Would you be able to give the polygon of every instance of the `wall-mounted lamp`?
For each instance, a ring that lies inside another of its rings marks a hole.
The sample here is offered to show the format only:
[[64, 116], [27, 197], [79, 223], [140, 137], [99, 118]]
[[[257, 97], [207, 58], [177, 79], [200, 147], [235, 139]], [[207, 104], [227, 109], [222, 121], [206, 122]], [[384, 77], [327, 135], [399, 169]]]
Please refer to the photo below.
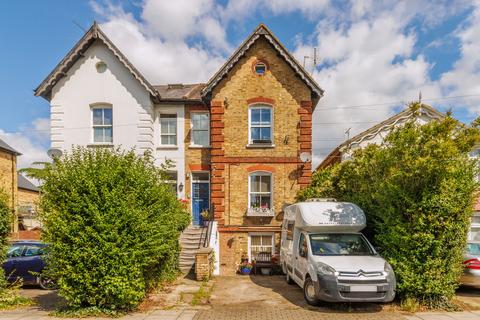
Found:
[[184, 191], [183, 190], [183, 186], [184, 187], [183, 183], [181, 182], [178, 187], [180, 192]]

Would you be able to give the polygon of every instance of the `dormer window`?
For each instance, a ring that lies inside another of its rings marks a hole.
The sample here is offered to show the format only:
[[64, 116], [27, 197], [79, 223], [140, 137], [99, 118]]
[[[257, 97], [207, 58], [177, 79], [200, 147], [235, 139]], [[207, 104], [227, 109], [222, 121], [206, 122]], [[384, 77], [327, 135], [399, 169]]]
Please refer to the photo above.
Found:
[[265, 63], [261, 62], [257, 62], [254, 67], [254, 70], [257, 75], [264, 75], [266, 73], [267, 67]]

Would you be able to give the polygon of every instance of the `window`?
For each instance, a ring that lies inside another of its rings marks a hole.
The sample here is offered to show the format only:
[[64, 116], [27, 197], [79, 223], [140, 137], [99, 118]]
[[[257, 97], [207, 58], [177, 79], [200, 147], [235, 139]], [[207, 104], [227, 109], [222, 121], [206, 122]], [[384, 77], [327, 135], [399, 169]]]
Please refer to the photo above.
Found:
[[26, 248], [26, 250], [24, 256], [28, 257], [29, 256], [34, 256], [43, 255], [43, 248], [40, 246], [31, 245], [27, 245]]
[[304, 257], [306, 258], [308, 254], [308, 247], [305, 235], [302, 233], [300, 234], [299, 245], [299, 256]]
[[209, 146], [209, 113], [192, 112], [191, 115], [191, 139], [192, 145], [199, 146]]
[[164, 182], [166, 183], [170, 185], [171, 185], [173, 191], [177, 194], [177, 172], [175, 171], [171, 171], [166, 173], [167, 175], [168, 176], [166, 181]]
[[249, 140], [249, 144], [272, 144], [272, 109], [269, 107], [250, 107]]
[[112, 107], [92, 107], [93, 129], [93, 143], [113, 143], [113, 130]]
[[22, 254], [24, 247], [24, 245], [11, 245], [8, 250], [7, 253], [7, 257], [20, 257]]
[[294, 224], [296, 223], [293, 221], [289, 221], [287, 222], [286, 231], [286, 239], [289, 240], [293, 240]]
[[255, 65], [254, 69], [256, 74], [260, 75], [264, 75], [266, 72], [266, 68], [267, 70], [266, 64], [262, 62], [257, 62]]
[[259, 252], [270, 252], [273, 256], [275, 252], [274, 249], [274, 235], [272, 234], [264, 234], [262, 235], [250, 235], [249, 238], [249, 252], [250, 260], [255, 260]]
[[161, 135], [160, 142], [161, 145], [170, 145], [172, 146], [177, 145], [177, 114], [160, 114], [160, 131]]
[[271, 209], [272, 200], [272, 196], [271, 192], [272, 188], [272, 179], [271, 174], [267, 173], [255, 173], [250, 175], [249, 188], [249, 207]]

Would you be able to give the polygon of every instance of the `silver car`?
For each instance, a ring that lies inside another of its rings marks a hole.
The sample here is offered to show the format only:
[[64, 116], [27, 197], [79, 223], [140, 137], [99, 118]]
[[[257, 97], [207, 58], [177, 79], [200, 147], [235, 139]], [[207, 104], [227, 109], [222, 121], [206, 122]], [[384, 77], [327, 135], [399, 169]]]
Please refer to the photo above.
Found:
[[476, 286], [480, 287], [480, 242], [469, 242], [467, 245], [467, 249], [464, 258], [465, 258], [464, 263], [464, 273], [461, 279], [461, 284], [469, 286]]

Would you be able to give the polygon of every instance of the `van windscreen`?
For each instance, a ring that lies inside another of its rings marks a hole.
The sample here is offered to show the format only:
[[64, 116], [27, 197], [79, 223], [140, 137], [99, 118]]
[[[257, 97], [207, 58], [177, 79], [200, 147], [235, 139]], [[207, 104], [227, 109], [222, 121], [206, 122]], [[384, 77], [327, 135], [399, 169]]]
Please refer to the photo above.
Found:
[[361, 234], [310, 234], [310, 240], [311, 248], [313, 255], [353, 255], [358, 256], [371, 255], [375, 255], [375, 253], [365, 239]]

